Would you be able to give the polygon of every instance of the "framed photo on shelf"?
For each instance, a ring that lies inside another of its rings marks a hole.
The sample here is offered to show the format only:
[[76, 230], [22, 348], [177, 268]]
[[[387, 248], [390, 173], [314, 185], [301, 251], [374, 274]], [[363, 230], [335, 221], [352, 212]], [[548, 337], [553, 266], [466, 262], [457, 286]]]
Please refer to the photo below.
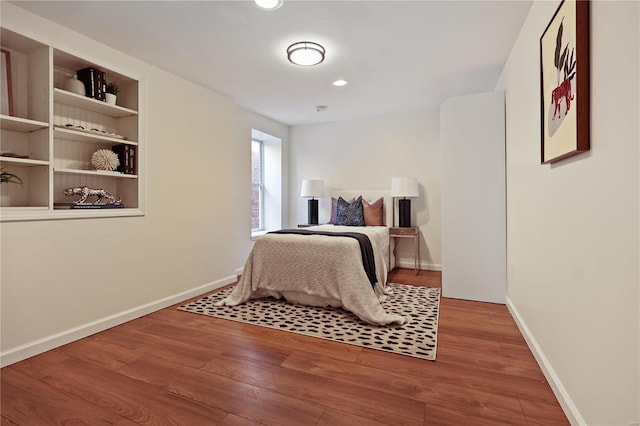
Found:
[[0, 73], [1, 77], [0, 84], [0, 114], [5, 115], [13, 115], [13, 99], [12, 94], [11, 69], [10, 52], [4, 49], [0, 49], [1, 55]]
[[590, 80], [589, 67], [589, 0], [563, 0], [540, 38], [541, 122], [541, 164], [553, 163], [590, 149], [590, 101], [589, 84]]

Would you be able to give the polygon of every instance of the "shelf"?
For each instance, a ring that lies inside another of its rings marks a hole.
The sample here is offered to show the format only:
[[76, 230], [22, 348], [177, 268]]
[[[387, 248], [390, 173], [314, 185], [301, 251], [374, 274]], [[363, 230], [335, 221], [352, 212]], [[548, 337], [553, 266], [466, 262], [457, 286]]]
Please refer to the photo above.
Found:
[[0, 211], [2, 214], [14, 212], [18, 213], [20, 212], [43, 211], [47, 211], [49, 207], [45, 206], [34, 206], [36, 207], [28, 206], [2, 206], [4, 207], [0, 207]]
[[48, 206], [4, 206], [0, 208], [0, 216], [3, 222], [8, 221], [23, 220], [25, 216], [32, 214], [37, 217], [43, 214], [46, 214], [49, 210]]
[[54, 88], [54, 100], [59, 103], [106, 115], [112, 117], [117, 118], [130, 116], [139, 114], [137, 111], [115, 105], [111, 105], [104, 102], [93, 99], [57, 88]]
[[0, 115], [0, 128], [7, 130], [11, 130], [26, 133], [48, 128], [49, 124], [48, 123], [17, 117], [4, 115]]
[[0, 161], [3, 163], [9, 163], [14, 166], [24, 167], [39, 166], [47, 166], [50, 164], [49, 161], [38, 160], [25, 158], [9, 157], [0, 156]]
[[107, 177], [114, 178], [124, 178], [135, 179], [139, 176], [132, 174], [125, 174], [117, 172], [90, 170], [55, 168], [54, 171], [56, 173], [65, 174], [88, 175]]
[[85, 132], [61, 127], [55, 127], [54, 130], [56, 139], [57, 138], [81, 142], [95, 143], [98, 142], [104, 142], [119, 143], [133, 145], [138, 145], [138, 142], [113, 137], [105, 136], [89, 132]]
[[102, 209], [86, 211], [82, 209], [74, 210], [59, 209], [51, 210], [47, 207], [0, 207], [0, 216], [3, 222], [31, 220], [69, 219], [88, 218], [119, 217], [144, 216], [144, 212], [137, 208], [107, 209]]

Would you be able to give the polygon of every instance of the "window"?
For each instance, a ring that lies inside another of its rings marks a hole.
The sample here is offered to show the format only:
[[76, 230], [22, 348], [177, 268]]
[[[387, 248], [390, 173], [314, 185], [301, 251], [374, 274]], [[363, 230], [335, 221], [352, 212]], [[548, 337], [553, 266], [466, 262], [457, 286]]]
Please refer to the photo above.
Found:
[[251, 195], [251, 227], [252, 231], [264, 230], [264, 186], [263, 163], [263, 157], [264, 151], [262, 142], [254, 139], [251, 146], [251, 180], [252, 184]]
[[251, 237], [256, 238], [264, 233], [282, 228], [282, 207], [283, 203], [282, 178], [282, 143], [281, 139], [252, 128], [251, 141]]

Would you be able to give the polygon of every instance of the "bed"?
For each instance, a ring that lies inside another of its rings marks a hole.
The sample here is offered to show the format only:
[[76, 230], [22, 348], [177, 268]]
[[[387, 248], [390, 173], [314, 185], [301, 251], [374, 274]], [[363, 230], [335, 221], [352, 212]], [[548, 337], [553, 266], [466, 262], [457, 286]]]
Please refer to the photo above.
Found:
[[[258, 238], [249, 254], [239, 281], [229, 296], [218, 304], [232, 306], [243, 303], [252, 298], [268, 297], [283, 298], [291, 302], [308, 305], [341, 307], [355, 314], [362, 320], [372, 324], [404, 324], [408, 318], [385, 312], [381, 304], [390, 291], [387, 285], [387, 272], [394, 262], [389, 241], [389, 230], [387, 226], [343, 226], [331, 224], [306, 227], [305, 231], [312, 231], [313, 235], [303, 235], [284, 233], [270, 233]], [[343, 232], [365, 234], [371, 243], [375, 265], [375, 279], [370, 279], [363, 266], [363, 253], [358, 239], [341, 236], [331, 236], [327, 234]], [[379, 191], [348, 191], [340, 190], [330, 195], [337, 200], [339, 196], [348, 201], [361, 196], [371, 203], [382, 198], [384, 206], [391, 205], [387, 196]], [[383, 214], [383, 223], [391, 223], [388, 212]], [[327, 218], [330, 212], [325, 211], [319, 216]]]

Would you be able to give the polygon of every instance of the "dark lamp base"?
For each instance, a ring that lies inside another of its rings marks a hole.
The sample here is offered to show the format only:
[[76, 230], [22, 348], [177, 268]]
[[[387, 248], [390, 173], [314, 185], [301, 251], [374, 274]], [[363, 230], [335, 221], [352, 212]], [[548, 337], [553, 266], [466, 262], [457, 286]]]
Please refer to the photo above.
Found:
[[411, 199], [399, 199], [399, 227], [411, 227]]
[[308, 199], [308, 224], [315, 225], [319, 224], [318, 223], [318, 200], [314, 199], [310, 199], [309, 201]]

